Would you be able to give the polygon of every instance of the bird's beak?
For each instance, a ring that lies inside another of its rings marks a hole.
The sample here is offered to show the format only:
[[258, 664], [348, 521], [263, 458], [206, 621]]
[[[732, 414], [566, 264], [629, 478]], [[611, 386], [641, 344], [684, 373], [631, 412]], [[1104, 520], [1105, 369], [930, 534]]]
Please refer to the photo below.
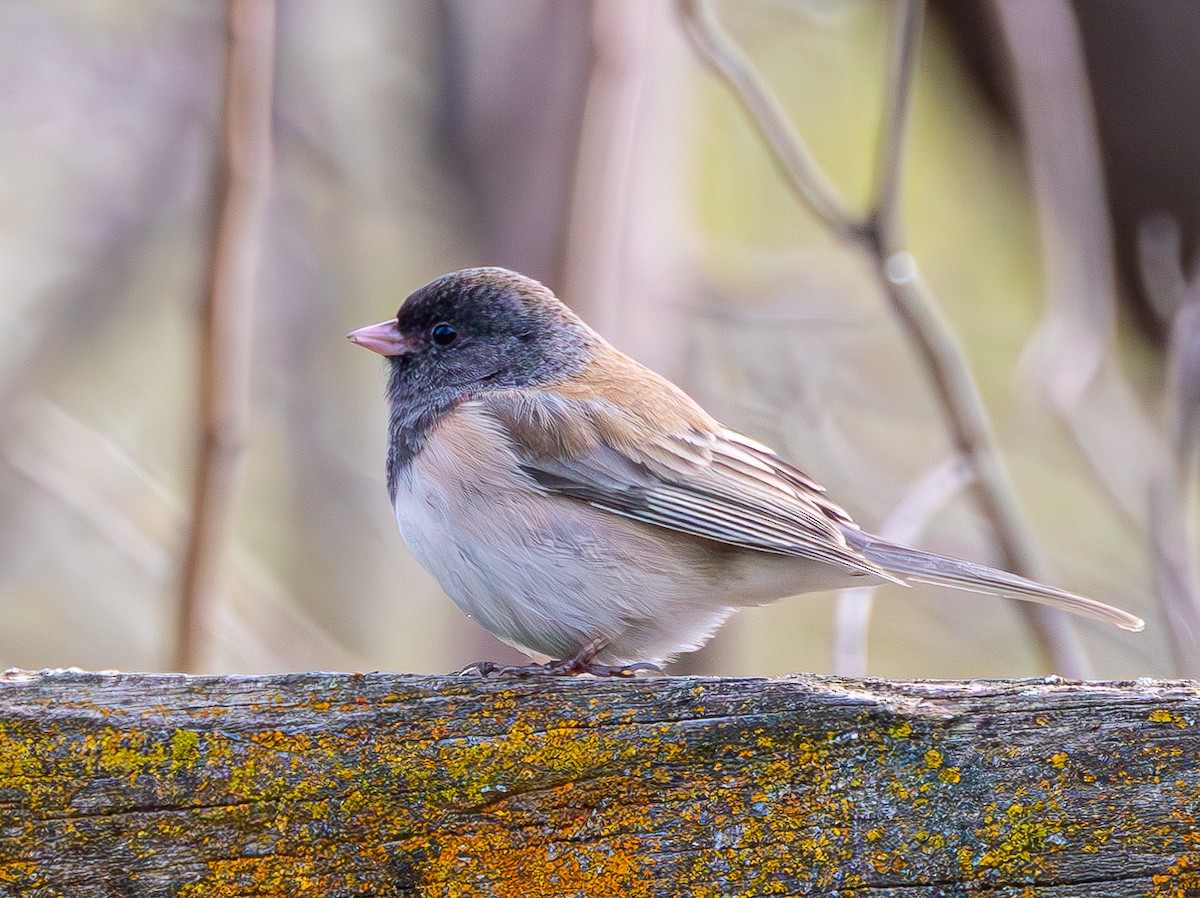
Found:
[[386, 357], [390, 357], [402, 355], [415, 349], [414, 344], [399, 332], [396, 319], [360, 328], [349, 333], [346, 337], [354, 343]]

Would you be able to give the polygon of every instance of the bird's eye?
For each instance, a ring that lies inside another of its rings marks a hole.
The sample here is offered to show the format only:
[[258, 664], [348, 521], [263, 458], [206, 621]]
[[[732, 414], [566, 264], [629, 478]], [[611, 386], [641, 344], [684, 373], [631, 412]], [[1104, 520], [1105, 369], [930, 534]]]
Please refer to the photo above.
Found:
[[431, 337], [434, 343], [440, 346], [447, 346], [452, 343], [456, 339], [458, 332], [453, 326], [444, 322], [434, 326], [431, 331]]

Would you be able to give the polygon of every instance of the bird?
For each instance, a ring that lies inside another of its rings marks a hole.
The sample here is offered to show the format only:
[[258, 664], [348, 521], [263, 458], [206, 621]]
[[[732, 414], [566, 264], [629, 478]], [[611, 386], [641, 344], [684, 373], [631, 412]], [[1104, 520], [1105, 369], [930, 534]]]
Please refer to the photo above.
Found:
[[477, 267], [444, 274], [407, 296], [394, 318], [352, 331], [347, 339], [386, 358], [389, 417], [385, 484], [407, 547], [461, 610], [506, 644], [551, 661], [510, 666], [479, 661], [462, 672], [486, 674], [631, 676], [698, 649], [738, 610], [808, 592], [867, 585], [923, 583], [1041, 603], [1135, 631], [1145, 626], [1137, 616], [1101, 602], [990, 567], [894, 543], [862, 530], [817, 482], [764, 444], [720, 423], [679, 387], [615, 348], [541, 283], [502, 267]]

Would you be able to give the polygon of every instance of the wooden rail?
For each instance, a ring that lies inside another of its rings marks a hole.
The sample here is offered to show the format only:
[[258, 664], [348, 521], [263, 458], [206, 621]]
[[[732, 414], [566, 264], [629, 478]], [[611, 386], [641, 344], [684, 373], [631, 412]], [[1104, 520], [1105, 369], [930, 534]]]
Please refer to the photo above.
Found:
[[525, 680], [316, 673], [266, 677], [215, 677], [11, 671], [0, 677], [0, 895], [30, 898], [213, 896], [760, 896], [1053, 896], [1190, 898], [1200, 892], [1200, 687], [1194, 682], [1078, 683], [1055, 681], [900, 682], [807, 676], [782, 679]]

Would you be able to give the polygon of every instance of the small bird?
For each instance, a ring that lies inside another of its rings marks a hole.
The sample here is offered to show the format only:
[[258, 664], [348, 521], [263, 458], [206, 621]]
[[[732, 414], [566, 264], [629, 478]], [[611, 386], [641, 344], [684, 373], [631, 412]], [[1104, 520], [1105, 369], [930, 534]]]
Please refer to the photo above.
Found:
[[719, 423], [678, 387], [614, 348], [539, 282], [505, 269], [485, 266], [446, 274], [409, 295], [394, 319], [350, 332], [348, 339], [387, 358], [389, 418], [387, 487], [404, 541], [461, 610], [510, 646], [560, 660], [512, 668], [481, 662], [469, 668], [483, 674], [499, 672], [627, 676], [701, 647], [736, 610], [811, 591], [914, 581], [1042, 603], [1137, 631], [1144, 621], [1113, 606], [985, 566], [896, 544], [865, 532], [811, 479], [768, 447]]

